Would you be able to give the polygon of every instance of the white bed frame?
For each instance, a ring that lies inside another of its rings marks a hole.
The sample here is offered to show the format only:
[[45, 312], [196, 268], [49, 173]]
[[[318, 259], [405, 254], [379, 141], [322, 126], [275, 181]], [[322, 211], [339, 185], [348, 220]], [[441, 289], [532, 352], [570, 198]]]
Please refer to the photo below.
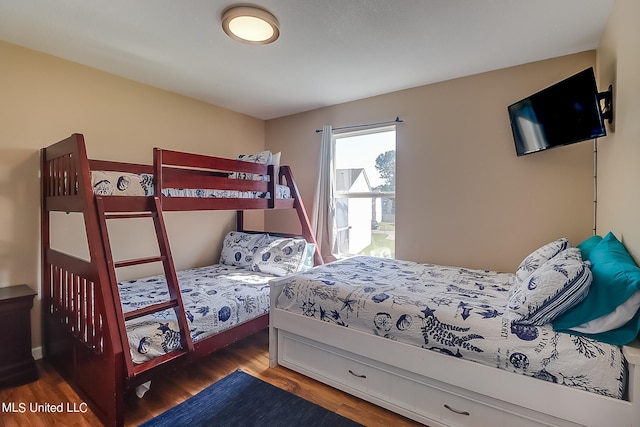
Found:
[[628, 401], [610, 398], [464, 360], [321, 321], [277, 308], [276, 302], [288, 277], [271, 280], [270, 341], [270, 367], [281, 365], [385, 408], [432, 427], [447, 426], [488, 426], [492, 427], [529, 426], [549, 426], [640, 427], [640, 342], [622, 348], [628, 364]]

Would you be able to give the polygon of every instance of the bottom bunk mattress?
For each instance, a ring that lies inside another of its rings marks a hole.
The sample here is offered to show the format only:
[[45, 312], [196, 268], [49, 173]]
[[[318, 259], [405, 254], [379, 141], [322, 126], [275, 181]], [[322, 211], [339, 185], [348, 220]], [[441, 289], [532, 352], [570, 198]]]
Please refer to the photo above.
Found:
[[[220, 264], [176, 272], [192, 340], [195, 342], [269, 312], [269, 281], [274, 275], [251, 271], [245, 268]], [[180, 347], [179, 330], [174, 310], [170, 309], [126, 322], [129, 344], [134, 363], [141, 363]], [[118, 289], [124, 313], [155, 303], [169, 300], [168, 288], [163, 274], [119, 283]]]
[[276, 307], [327, 322], [487, 365], [614, 398], [623, 398], [626, 381], [626, 364], [620, 347], [599, 342], [592, 339], [555, 332], [550, 324], [542, 326], [529, 326], [513, 324], [506, 309], [510, 290], [515, 280], [515, 274], [427, 264], [360, 256], [320, 266], [289, 278], [277, 300]]

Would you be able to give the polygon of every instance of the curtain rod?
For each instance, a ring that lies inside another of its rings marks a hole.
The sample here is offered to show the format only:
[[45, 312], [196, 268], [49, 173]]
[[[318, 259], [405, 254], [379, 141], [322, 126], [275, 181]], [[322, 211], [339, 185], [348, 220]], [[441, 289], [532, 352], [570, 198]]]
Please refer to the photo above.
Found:
[[[357, 128], [373, 126], [381, 125], [385, 125], [395, 123], [401, 123], [404, 121], [397, 117], [396, 116], [395, 120], [388, 121], [375, 123], [363, 124], [347, 126], [333, 128], [333, 130], [339, 130]], [[316, 129], [315, 132], [317, 133], [322, 132], [322, 129]]]

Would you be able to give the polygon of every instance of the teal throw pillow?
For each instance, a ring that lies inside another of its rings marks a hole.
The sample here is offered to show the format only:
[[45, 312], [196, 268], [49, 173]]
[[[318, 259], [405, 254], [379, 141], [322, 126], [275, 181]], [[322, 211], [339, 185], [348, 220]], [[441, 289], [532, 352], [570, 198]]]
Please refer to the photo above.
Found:
[[602, 237], [598, 235], [594, 235], [580, 243], [577, 247], [581, 250], [582, 254], [582, 260], [588, 260], [590, 254], [594, 247], [602, 241]]
[[[576, 327], [612, 312], [620, 305], [624, 303], [636, 292], [640, 289], [640, 270], [622, 244], [612, 233], [608, 233], [589, 253], [589, 259], [593, 276], [592, 284], [586, 298], [574, 307], [556, 318], [553, 324], [554, 330], [576, 334], [571, 328]], [[621, 344], [627, 344], [637, 335], [640, 324], [637, 315], [619, 329], [598, 334], [591, 334], [577, 333], [579, 335], [589, 336], [607, 342], [617, 339], [624, 341], [631, 337], [627, 342], [615, 342]]]

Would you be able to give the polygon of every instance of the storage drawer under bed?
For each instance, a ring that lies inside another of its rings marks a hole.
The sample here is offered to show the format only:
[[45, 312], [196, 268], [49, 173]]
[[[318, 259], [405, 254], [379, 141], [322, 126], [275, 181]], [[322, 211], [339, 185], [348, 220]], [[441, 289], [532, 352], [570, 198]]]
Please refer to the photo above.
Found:
[[404, 371], [400, 369], [351, 353], [313, 341], [279, 329], [278, 336], [278, 363], [282, 365], [351, 394], [433, 427], [439, 426], [508, 427], [516, 425], [525, 427], [532, 426], [577, 426], [576, 424], [480, 395]]

